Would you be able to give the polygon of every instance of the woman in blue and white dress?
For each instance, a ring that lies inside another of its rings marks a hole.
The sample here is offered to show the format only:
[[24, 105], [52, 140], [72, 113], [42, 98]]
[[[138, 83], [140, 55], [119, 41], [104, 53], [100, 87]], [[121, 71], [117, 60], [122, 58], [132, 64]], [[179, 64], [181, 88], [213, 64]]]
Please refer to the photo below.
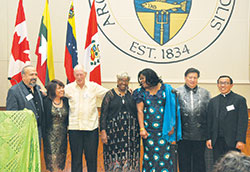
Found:
[[[138, 81], [140, 84], [141, 88], [136, 89], [133, 94], [137, 104], [138, 116], [139, 123], [140, 127], [140, 134], [143, 139], [144, 152], [143, 161], [143, 165], [142, 172], [173, 172], [173, 160], [170, 151], [170, 143], [166, 142], [168, 141], [162, 137], [163, 122], [164, 118], [164, 114], [166, 99], [166, 86], [153, 70], [147, 68], [138, 73]], [[172, 129], [168, 134], [171, 135], [175, 131]]]

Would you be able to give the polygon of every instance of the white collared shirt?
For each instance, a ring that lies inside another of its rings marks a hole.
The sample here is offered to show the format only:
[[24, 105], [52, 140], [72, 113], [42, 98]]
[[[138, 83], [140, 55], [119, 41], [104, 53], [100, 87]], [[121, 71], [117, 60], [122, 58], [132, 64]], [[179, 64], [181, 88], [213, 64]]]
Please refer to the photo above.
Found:
[[85, 84], [82, 89], [78, 86], [76, 82], [71, 83], [65, 86], [65, 95], [69, 100], [70, 111], [69, 114], [69, 124], [68, 129], [71, 130], [84, 130], [91, 131], [97, 128], [98, 126], [98, 117], [97, 102], [97, 98], [103, 98], [108, 89], [105, 88], [93, 82], [85, 81]]

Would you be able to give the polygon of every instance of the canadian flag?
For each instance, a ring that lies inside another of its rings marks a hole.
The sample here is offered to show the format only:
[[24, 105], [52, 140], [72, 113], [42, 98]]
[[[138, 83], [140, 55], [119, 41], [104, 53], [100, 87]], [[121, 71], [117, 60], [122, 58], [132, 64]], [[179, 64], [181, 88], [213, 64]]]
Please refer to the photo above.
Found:
[[100, 85], [101, 85], [101, 74], [100, 59], [99, 46], [98, 39], [98, 35], [97, 20], [95, 6], [95, 0], [94, 0], [92, 4], [90, 13], [88, 27], [87, 32], [87, 36], [85, 46], [85, 51], [84, 66], [87, 73], [88, 71], [89, 76], [89, 80], [95, 82]]
[[22, 80], [21, 73], [22, 68], [27, 65], [30, 64], [29, 51], [29, 43], [27, 35], [27, 30], [25, 17], [22, 0], [19, 0], [19, 2], [16, 19], [15, 27], [12, 45], [11, 54], [9, 62], [9, 66], [8, 77], [14, 79], [9, 81], [12, 83], [10, 84], [15, 85], [17, 80], [18, 83]]

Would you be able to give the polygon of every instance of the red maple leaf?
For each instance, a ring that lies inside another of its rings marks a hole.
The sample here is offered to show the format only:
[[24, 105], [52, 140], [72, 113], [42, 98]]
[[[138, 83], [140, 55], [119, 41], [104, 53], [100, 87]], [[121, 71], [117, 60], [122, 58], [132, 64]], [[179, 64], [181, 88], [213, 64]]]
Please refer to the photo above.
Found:
[[13, 40], [12, 49], [11, 51], [13, 56], [15, 60], [19, 60], [25, 63], [26, 61], [30, 61], [29, 56], [29, 54], [24, 52], [24, 51], [29, 50], [29, 43], [26, 37], [25, 37], [23, 41], [19, 44], [20, 36], [18, 36], [16, 32], [15, 32]]

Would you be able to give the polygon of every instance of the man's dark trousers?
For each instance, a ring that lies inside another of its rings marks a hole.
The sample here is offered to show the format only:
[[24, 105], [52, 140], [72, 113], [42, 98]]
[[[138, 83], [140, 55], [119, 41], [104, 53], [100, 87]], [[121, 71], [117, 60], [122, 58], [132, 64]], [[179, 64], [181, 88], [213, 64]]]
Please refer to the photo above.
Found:
[[98, 132], [98, 128], [92, 131], [70, 130], [69, 131], [69, 139], [72, 159], [71, 160], [71, 166], [72, 172], [82, 172], [82, 158], [83, 152], [84, 150], [85, 157], [87, 164], [87, 166], [88, 172], [96, 172], [97, 170], [97, 154], [99, 138]]

